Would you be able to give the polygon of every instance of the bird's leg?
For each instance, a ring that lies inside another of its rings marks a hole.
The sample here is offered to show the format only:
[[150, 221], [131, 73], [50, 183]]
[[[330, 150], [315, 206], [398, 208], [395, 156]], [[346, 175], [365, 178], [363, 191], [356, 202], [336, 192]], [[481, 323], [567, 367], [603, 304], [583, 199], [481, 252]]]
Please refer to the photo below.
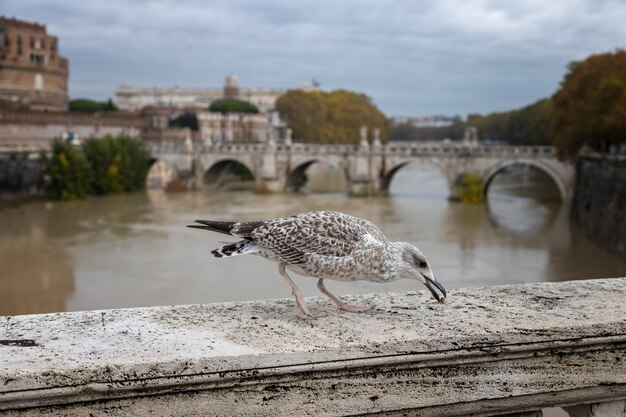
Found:
[[292, 295], [295, 295], [296, 302], [302, 313], [311, 318], [316, 320], [316, 318], [311, 312], [305, 303], [303, 299], [301, 291], [299, 289], [291, 279], [288, 275], [285, 269], [288, 263], [280, 262], [278, 268], [281, 275], [287, 282], [290, 286], [292, 290]]
[[323, 283], [323, 279], [319, 279], [317, 283], [318, 289], [336, 303], [338, 309], [350, 312], [362, 312], [369, 311], [373, 307], [367, 306], [346, 304], [327, 290]]

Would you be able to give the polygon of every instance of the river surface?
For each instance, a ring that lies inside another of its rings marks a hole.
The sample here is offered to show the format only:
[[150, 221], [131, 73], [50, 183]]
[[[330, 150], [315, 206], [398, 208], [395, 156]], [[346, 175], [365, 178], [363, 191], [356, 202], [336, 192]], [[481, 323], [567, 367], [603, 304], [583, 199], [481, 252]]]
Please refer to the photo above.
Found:
[[[418, 245], [429, 258], [436, 276], [449, 290], [450, 297], [458, 287], [626, 276], [626, 263], [605, 252], [584, 238], [568, 220], [567, 208], [548, 198], [556, 196], [556, 190], [546, 177], [532, 170], [520, 170], [499, 175], [492, 184], [487, 204], [471, 206], [447, 201], [446, 183], [437, 171], [413, 163], [399, 172], [392, 182], [390, 196], [377, 198], [351, 198], [342, 193], [305, 193], [294, 195], [257, 195], [249, 191], [144, 192], [93, 198], [75, 202], [33, 202], [0, 211], [0, 315], [26, 314], [33, 313], [290, 297], [290, 290], [273, 264], [255, 255], [216, 260], [208, 252], [229, 237], [184, 227], [195, 219], [250, 220], [278, 217], [308, 210], [338, 210], [369, 219], [380, 225], [390, 239], [408, 241]], [[338, 294], [425, 289], [422, 284], [412, 281], [399, 281], [390, 284], [328, 282], [326, 287]], [[318, 295], [314, 279], [295, 276], [296, 283], [307, 296]]]

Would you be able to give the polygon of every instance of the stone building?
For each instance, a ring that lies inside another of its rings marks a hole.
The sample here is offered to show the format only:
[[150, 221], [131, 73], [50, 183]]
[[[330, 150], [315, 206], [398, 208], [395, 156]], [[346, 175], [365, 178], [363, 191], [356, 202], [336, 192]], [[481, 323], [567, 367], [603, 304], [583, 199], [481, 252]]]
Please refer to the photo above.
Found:
[[[263, 142], [271, 138], [282, 139], [286, 129], [275, 108], [276, 100], [288, 89], [258, 88], [240, 88], [237, 75], [226, 76], [223, 88], [183, 88], [179, 87], [163, 88], [144, 88], [131, 85], [118, 86], [115, 103], [120, 110], [131, 111], [150, 111], [165, 124], [168, 116], [171, 117], [185, 112], [195, 114], [198, 120], [199, 136], [204, 143], [245, 142]], [[212, 102], [223, 98], [244, 100], [256, 106], [259, 110], [259, 114], [225, 114], [209, 112], [208, 108]], [[303, 85], [297, 89], [305, 91], [317, 91], [319, 88], [317, 83]]]
[[0, 17], [0, 108], [59, 111], [67, 110], [68, 104], [68, 60], [59, 55], [59, 45], [57, 37], [47, 34], [45, 25], [28, 22], [12, 18]]
[[229, 114], [224, 114], [206, 111], [197, 113], [200, 136], [204, 144], [219, 143], [244, 142], [266, 142], [271, 136], [276, 134], [274, 129], [270, 123], [267, 114], [253, 114], [247, 113], [237, 114], [233, 113]]
[[[281, 95], [288, 91], [284, 88], [240, 88], [238, 77], [231, 75], [226, 78], [223, 88], [188, 88], [178, 87], [160, 88], [140, 87], [132, 85], [122, 85], [117, 88], [115, 104], [120, 110], [137, 111], [149, 106], [162, 107], [172, 107], [177, 109], [186, 108], [195, 108], [199, 110], [206, 110], [213, 101], [224, 98], [231, 98], [244, 100], [256, 105], [261, 113], [268, 113], [274, 110], [276, 101]], [[306, 91], [314, 91], [318, 89], [317, 85], [307, 84], [297, 88]]]
[[212, 102], [223, 97], [223, 90], [218, 88], [182, 88], [177, 86], [164, 88], [145, 88], [132, 85], [120, 85], [116, 91], [116, 99], [113, 101], [118, 109], [126, 111], [138, 111], [147, 107], [181, 109], [187, 108], [202, 109], [207, 109]]

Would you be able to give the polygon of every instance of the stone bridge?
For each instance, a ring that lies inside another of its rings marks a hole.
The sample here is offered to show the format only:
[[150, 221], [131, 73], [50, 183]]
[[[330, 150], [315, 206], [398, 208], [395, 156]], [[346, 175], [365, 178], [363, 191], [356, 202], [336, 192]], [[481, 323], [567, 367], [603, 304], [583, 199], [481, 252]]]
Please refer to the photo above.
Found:
[[482, 177], [486, 192], [493, 178], [502, 170], [512, 165], [530, 165], [546, 173], [554, 182], [563, 201], [569, 201], [572, 195], [574, 180], [574, 168], [572, 164], [559, 161], [554, 148], [549, 146], [470, 145], [459, 143], [393, 143], [385, 145], [362, 142], [358, 145], [276, 144], [271, 142], [264, 144], [216, 144], [195, 147], [188, 141], [184, 146], [155, 146], [152, 151], [155, 162], [149, 174], [153, 186], [163, 185], [174, 178], [186, 179], [196, 186], [219, 186], [228, 166], [237, 163], [246, 167], [255, 177], [257, 191], [274, 193], [296, 190], [309, 166], [317, 162], [325, 162], [343, 171], [349, 185], [349, 192], [354, 195], [386, 194], [393, 177], [403, 166], [415, 161], [433, 166], [441, 172], [447, 181], [450, 199], [458, 199], [460, 182], [468, 173]]

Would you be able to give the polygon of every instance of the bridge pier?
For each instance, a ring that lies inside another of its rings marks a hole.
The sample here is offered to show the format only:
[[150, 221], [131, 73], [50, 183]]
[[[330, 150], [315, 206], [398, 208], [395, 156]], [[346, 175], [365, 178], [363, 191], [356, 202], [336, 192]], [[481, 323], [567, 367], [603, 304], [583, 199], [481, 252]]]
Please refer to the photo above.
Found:
[[381, 174], [384, 170], [384, 155], [382, 151], [383, 147], [379, 143], [369, 146], [366, 141], [362, 141], [357, 150], [350, 158], [348, 162], [349, 167], [348, 174], [349, 194], [355, 196], [368, 196], [385, 194], [384, 178]]
[[280, 173], [276, 145], [274, 141], [270, 141], [265, 148], [262, 154], [260, 155], [257, 170], [255, 174], [256, 182], [256, 190], [260, 193], [278, 193], [284, 191], [286, 182], [286, 176]]
[[360, 149], [358, 153], [352, 157], [349, 163], [349, 173], [348, 177], [349, 191], [349, 195], [360, 196], [366, 196], [375, 194], [379, 191], [377, 182], [374, 175], [372, 175], [372, 167], [369, 153], [367, 149]]
[[256, 186], [255, 188], [257, 193], [262, 194], [267, 194], [280, 193], [284, 192], [284, 188], [285, 186], [283, 181], [278, 178], [274, 177], [266, 177], [264, 178], [260, 178], [256, 180]]

